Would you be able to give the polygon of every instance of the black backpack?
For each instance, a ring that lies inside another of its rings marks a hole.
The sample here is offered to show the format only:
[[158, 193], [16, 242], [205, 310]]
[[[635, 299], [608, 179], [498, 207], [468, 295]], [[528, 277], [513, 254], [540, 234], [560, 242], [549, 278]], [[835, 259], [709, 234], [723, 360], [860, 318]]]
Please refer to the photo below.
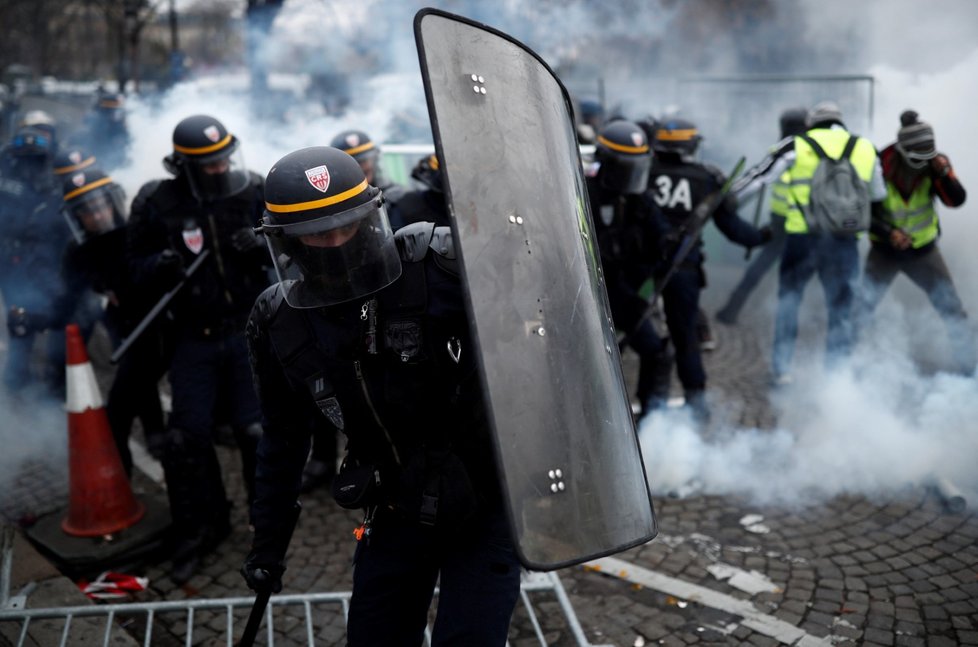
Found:
[[868, 187], [849, 160], [858, 138], [851, 134], [839, 159], [830, 158], [816, 141], [807, 135], [798, 136], [809, 144], [819, 159], [811, 184], [809, 205], [802, 209], [809, 229], [813, 233], [854, 234], [870, 229], [871, 210]]

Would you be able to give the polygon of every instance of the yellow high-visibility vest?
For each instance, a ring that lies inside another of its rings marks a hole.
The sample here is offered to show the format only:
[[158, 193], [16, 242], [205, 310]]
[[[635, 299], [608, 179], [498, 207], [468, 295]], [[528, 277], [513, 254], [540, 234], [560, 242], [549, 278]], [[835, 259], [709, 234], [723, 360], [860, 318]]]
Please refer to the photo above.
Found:
[[[810, 203], [811, 182], [819, 161], [818, 156], [809, 144], [797, 135], [794, 139], [795, 153], [795, 163], [787, 170], [789, 191], [794, 203], [798, 207], [794, 212], [789, 214], [786, 223], [786, 232], [790, 234], [804, 234], [810, 231], [801, 211]], [[816, 141], [823, 149], [828, 157], [839, 159], [850, 136], [844, 129], [817, 128], [807, 131], [807, 136]], [[869, 184], [877, 156], [874, 146], [867, 139], [858, 137], [849, 160], [861, 179]]]
[[[920, 248], [932, 242], [938, 237], [939, 231], [938, 213], [934, 207], [933, 196], [931, 191], [932, 183], [930, 177], [925, 177], [906, 201], [897, 189], [891, 182], [887, 182], [887, 196], [884, 201], [885, 212], [885, 221], [900, 229], [911, 237], [913, 249]], [[871, 240], [880, 240], [877, 236], [871, 234]]]

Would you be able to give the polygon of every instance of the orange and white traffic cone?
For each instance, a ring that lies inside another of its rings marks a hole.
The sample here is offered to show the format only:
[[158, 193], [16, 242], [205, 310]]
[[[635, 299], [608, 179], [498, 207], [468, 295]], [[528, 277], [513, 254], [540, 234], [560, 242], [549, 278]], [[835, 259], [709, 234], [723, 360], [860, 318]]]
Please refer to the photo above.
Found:
[[68, 444], [69, 464], [69, 507], [67, 516], [61, 522], [62, 530], [70, 535], [88, 537], [107, 535], [124, 529], [138, 522], [145, 514], [145, 506], [134, 497], [116, 448], [93, 369], [89, 361], [79, 327], [70, 323], [66, 328]]

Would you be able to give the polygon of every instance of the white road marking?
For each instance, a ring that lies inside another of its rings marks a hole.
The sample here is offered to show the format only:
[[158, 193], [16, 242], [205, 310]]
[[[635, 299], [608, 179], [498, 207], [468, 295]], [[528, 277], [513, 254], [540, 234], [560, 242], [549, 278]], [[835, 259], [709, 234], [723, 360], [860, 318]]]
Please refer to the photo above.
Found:
[[742, 624], [755, 631], [775, 639], [782, 643], [802, 647], [830, 647], [834, 643], [828, 638], [820, 638], [776, 617], [763, 613], [751, 603], [714, 590], [655, 572], [614, 557], [606, 557], [586, 563], [584, 567], [636, 584], [739, 616], [743, 618]]

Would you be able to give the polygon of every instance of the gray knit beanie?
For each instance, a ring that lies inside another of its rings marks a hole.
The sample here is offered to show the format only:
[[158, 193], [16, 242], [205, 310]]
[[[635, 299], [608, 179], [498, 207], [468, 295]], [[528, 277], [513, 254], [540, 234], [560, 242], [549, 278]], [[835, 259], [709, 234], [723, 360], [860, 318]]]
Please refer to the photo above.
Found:
[[937, 154], [933, 129], [930, 124], [920, 121], [918, 113], [912, 110], [906, 110], [900, 115], [901, 127], [898, 131], [896, 147], [908, 162], [922, 162], [934, 158]]

